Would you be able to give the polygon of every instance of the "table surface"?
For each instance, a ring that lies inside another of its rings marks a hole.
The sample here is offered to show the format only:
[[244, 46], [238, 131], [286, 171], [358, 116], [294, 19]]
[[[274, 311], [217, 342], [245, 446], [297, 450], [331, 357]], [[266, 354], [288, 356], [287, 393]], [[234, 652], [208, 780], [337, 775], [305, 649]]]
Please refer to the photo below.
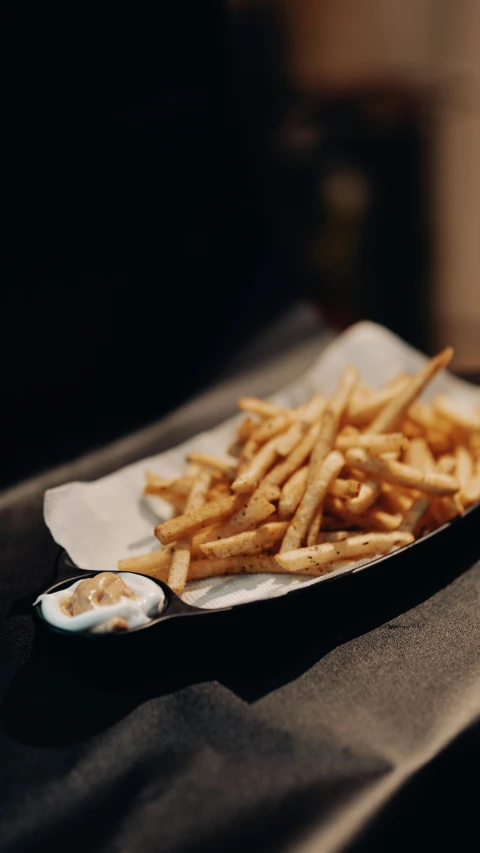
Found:
[[448, 842], [467, 850], [475, 824], [480, 710], [480, 565], [476, 554], [455, 547], [434, 565], [425, 565], [417, 582], [402, 592], [387, 583], [345, 588], [345, 600], [338, 596], [330, 611], [314, 596], [294, 605], [284, 600], [255, 613], [244, 611], [228, 623], [210, 623], [186, 636], [172, 630], [150, 653], [149, 674], [135, 672], [135, 661], [125, 660], [125, 670], [108, 679], [103, 662], [82, 662], [72, 668], [36, 637], [30, 611], [32, 597], [51, 581], [56, 550], [41, 516], [44, 489], [72, 479], [94, 479], [136, 459], [166, 449], [231, 414], [241, 393], [267, 394], [298, 376], [327, 340], [309, 314], [300, 309], [266, 332], [231, 368], [229, 377], [157, 424], [0, 494], [2, 640], [0, 656], [0, 787], [0, 851], [6, 851], [178, 851], [354, 851], [424, 849]]

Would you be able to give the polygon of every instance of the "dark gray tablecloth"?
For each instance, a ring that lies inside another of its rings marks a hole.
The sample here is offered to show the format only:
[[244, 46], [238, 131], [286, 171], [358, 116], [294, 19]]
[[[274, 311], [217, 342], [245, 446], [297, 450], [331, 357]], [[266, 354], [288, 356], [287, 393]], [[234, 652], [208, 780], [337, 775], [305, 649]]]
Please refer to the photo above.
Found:
[[405, 591], [382, 582], [337, 588], [335, 604], [325, 612], [318, 594], [269, 604], [261, 617], [244, 612], [237, 622], [221, 623], [192, 638], [190, 649], [182, 649], [178, 635], [168, 636], [149, 652], [153, 678], [147, 683], [130, 680], [129, 668], [117, 684], [102, 683], [101, 672], [91, 678], [52, 657], [35, 635], [29, 608], [31, 597], [51, 580], [56, 549], [42, 521], [42, 501], [45, 488], [72, 479], [93, 479], [129, 462], [168, 447], [229, 415], [240, 393], [269, 393], [300, 373], [324, 343], [310, 317], [301, 311], [263, 337], [229, 372], [234, 375], [157, 424], [89, 456], [9, 490], [0, 497], [2, 640], [0, 663], [1, 712], [0, 805], [0, 850], [7, 851], [187, 851], [342, 851], [432, 849], [445, 841], [462, 850], [472, 848], [478, 795], [480, 683], [480, 564], [458, 544], [437, 565], [426, 565]]

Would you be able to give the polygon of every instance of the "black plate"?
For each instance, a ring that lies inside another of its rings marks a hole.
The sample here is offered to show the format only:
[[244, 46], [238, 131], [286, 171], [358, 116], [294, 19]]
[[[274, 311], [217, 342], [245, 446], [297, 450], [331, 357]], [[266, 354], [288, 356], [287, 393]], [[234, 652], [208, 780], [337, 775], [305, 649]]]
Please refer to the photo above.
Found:
[[[83, 678], [114, 686], [125, 685], [130, 690], [155, 680], [161, 682], [162, 690], [172, 689], [190, 681], [221, 678], [224, 683], [235, 683], [239, 690], [246, 682], [255, 693], [255, 672], [262, 692], [272, 686], [290, 670], [295, 675], [340, 643], [386, 623], [425, 600], [471, 566], [480, 556], [480, 507], [479, 503], [450, 523], [410, 545], [342, 575], [327, 577], [320, 583], [298, 588], [283, 596], [214, 610], [191, 607], [182, 601], [161, 581], [155, 581], [165, 593], [165, 607], [160, 616], [143, 626], [119, 634], [96, 634], [69, 632], [50, 625], [43, 617], [38, 604], [34, 609], [39, 632], [38, 642], [62, 661], [62, 666], [77, 670]], [[80, 572], [65, 553], [61, 551], [57, 568], [59, 579], [45, 591], [52, 592], [69, 585], [76, 579], [91, 576], [97, 572]]]
[[[314, 589], [318, 595], [327, 595], [327, 589], [354, 576], [387, 572], [393, 584], [400, 580], [403, 573], [415, 565], [418, 571], [426, 570], [424, 564], [447, 554], [460, 559], [464, 554], [480, 554], [480, 502], [456, 518], [420, 539], [389, 554], [378, 557], [358, 567], [336, 575], [326, 575], [320, 583], [295, 589], [283, 596], [214, 609], [199, 608], [185, 603], [162, 581], [150, 577], [165, 593], [165, 606], [158, 617], [129, 631], [112, 634], [107, 633], [71, 632], [51, 625], [43, 616], [39, 604], [34, 609], [39, 622], [50, 631], [59, 635], [97, 643], [123, 640], [130, 635], [156, 630], [164, 623], [172, 618], [211, 615], [227, 612], [276, 605], [285, 598], [301, 599], [312, 594]], [[56, 569], [59, 579], [44, 592], [49, 593], [62, 589], [77, 580], [94, 576], [100, 572], [82, 572], [71, 560], [66, 552], [62, 551], [59, 556]]]

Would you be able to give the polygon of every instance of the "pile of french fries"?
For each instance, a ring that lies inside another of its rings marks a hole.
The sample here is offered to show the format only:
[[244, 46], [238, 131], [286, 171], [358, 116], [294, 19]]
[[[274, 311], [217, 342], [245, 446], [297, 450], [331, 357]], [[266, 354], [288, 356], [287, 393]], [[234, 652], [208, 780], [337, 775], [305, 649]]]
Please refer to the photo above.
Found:
[[198, 452], [188, 453], [185, 474], [168, 480], [147, 472], [144, 493], [158, 495], [170, 502], [174, 511], [173, 517], [154, 528], [163, 547], [149, 554], [119, 561], [118, 570], [144, 573], [166, 581], [174, 592], [181, 594], [188, 580], [242, 573], [292, 573], [316, 577], [409, 544], [418, 537], [452, 519], [480, 499], [480, 411], [470, 415], [448, 397], [440, 394], [427, 404], [419, 399], [427, 384], [449, 363], [454, 352], [450, 347], [432, 359], [415, 375], [399, 375], [378, 391], [364, 387], [354, 366], [345, 370], [331, 399], [316, 394], [300, 408], [284, 408], [259, 398], [242, 398], [238, 406], [247, 414], [238, 427], [226, 461]]

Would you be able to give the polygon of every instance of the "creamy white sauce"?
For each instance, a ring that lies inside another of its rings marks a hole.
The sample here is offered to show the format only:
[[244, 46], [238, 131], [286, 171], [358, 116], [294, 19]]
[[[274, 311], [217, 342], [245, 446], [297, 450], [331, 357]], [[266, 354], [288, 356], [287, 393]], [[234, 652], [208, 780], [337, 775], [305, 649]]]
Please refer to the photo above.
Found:
[[119, 617], [126, 620], [130, 628], [142, 625], [154, 618], [163, 610], [165, 599], [163, 591], [153, 580], [141, 575], [120, 571], [119, 575], [135, 595], [135, 599], [123, 597], [113, 604], [104, 606], [100, 605], [77, 615], [70, 616], [63, 612], [61, 608], [62, 602], [68, 599], [81, 581], [81, 579], [68, 587], [56, 592], [41, 594], [33, 604], [40, 603], [42, 615], [50, 624], [63, 629], [73, 631], [87, 631], [101, 624], [114, 617]]

